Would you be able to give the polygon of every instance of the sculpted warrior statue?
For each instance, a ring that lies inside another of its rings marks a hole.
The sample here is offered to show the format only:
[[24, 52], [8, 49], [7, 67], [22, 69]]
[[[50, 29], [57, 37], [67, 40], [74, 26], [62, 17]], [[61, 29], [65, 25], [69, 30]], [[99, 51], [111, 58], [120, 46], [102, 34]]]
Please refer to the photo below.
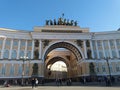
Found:
[[62, 17], [58, 18], [57, 22], [56, 19], [52, 20], [46, 20], [46, 25], [62, 25], [73, 26], [77, 26], [78, 22], [77, 24], [77, 21], [71, 20], [64, 18], [64, 14], [63, 12]]
[[49, 25], [49, 20], [46, 20], [46, 25]]
[[74, 25], [77, 26], [77, 21], [76, 22], [75, 20]]
[[68, 18], [66, 25], [67, 25], [71, 24], [69, 23], [69, 19]]
[[53, 25], [53, 23], [51, 19], [50, 21], [50, 25]]
[[74, 20], [71, 20], [70, 25], [73, 26], [73, 24]]
[[54, 19], [54, 25], [58, 24], [56, 23], [56, 19]]
[[64, 19], [63, 24], [64, 25], [66, 25], [66, 19]]
[[63, 22], [62, 18], [59, 18], [58, 23], [60, 25], [64, 24], [63, 23]]

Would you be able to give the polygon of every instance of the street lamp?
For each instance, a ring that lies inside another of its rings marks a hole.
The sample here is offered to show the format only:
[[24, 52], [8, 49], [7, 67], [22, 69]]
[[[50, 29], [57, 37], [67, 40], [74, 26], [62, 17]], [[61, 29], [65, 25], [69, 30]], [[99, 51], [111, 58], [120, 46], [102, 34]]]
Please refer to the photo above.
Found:
[[25, 60], [29, 58], [25, 56], [24, 57], [20, 57], [20, 58], [23, 62], [22, 67], [22, 87], [24, 84], [24, 62], [27, 61]]
[[[107, 63], [108, 70], [109, 76], [109, 83], [111, 86], [111, 72], [109, 62], [109, 58], [105, 58], [105, 59]], [[107, 77], [107, 79], [108, 79], [108, 78]]]

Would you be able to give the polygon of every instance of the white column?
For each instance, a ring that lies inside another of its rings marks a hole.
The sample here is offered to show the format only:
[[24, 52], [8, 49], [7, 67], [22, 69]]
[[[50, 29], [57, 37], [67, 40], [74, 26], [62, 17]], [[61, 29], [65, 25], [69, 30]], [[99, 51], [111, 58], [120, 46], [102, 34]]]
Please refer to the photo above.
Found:
[[34, 40], [32, 40], [32, 48], [31, 55], [31, 59], [35, 58], [34, 57]]
[[97, 40], [95, 40], [96, 49], [97, 53], [97, 58], [99, 59], [100, 58], [98, 48]]
[[109, 49], [110, 57], [113, 58], [111, 49], [110, 45], [110, 41], [108, 39], [108, 45]]
[[21, 40], [18, 41], [18, 46], [17, 55], [17, 59], [21, 58], [19, 56], [20, 52], [20, 48]]
[[4, 50], [5, 46], [6, 38], [4, 38], [2, 46], [1, 55], [1, 59], [3, 59]]
[[83, 41], [84, 48], [84, 52], [85, 58], [88, 58], [87, 55], [86, 43], [86, 40]]
[[39, 40], [39, 59], [42, 59], [42, 42], [43, 41]]
[[92, 54], [92, 58], [95, 58], [94, 55], [93, 47], [92, 40], [90, 40], [90, 46]]
[[114, 40], [115, 50], [116, 50], [117, 58], [119, 58], [118, 48], [117, 45], [116, 40]]
[[104, 58], [106, 57], [105, 52], [104, 43], [103, 45], [103, 40], [100, 42], [102, 43], [102, 47]]
[[25, 45], [25, 49], [24, 53], [25, 51], [24, 56], [28, 57], [27, 56], [27, 43], [28, 43], [26, 39]]
[[13, 45], [13, 38], [11, 41], [10, 47], [9, 58], [10, 60], [11, 58]]

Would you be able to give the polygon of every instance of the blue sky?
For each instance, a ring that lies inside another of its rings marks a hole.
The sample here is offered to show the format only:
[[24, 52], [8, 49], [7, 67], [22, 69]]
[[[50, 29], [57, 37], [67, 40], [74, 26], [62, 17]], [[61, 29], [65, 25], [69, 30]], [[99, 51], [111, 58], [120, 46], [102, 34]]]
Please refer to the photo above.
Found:
[[83, 28], [86, 27], [90, 28], [90, 32], [112, 31], [117, 29], [120, 28], [120, 0], [0, 0], [0, 28], [8, 28], [13, 29], [33, 31], [34, 26], [44, 26], [45, 24], [45, 20], [50, 19], [58, 19], [64, 12], [65, 16], [64, 17], [71, 20], [76, 20], [78, 21], [78, 25]]

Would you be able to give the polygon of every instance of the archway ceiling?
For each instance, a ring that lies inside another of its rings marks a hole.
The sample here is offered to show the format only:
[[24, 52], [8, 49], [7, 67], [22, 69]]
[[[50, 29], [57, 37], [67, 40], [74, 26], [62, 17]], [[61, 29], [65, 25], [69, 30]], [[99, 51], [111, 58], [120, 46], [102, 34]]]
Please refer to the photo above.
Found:
[[57, 48], [65, 48], [71, 51], [72, 53], [73, 51], [73, 53], [76, 57], [77, 60], [80, 60], [82, 57], [81, 53], [79, 51], [76, 47], [69, 43], [65, 42], [58, 42], [60, 43], [56, 43], [50, 46], [46, 52], [44, 58], [46, 61], [46, 58], [49, 52]]
[[58, 61], [63, 61], [67, 66], [68, 68], [69, 66], [68, 62], [63, 58], [61, 57], [56, 56], [58, 57], [52, 57], [54, 58], [50, 59], [46, 65], [46, 67], [49, 65], [53, 66], [51, 65]]

